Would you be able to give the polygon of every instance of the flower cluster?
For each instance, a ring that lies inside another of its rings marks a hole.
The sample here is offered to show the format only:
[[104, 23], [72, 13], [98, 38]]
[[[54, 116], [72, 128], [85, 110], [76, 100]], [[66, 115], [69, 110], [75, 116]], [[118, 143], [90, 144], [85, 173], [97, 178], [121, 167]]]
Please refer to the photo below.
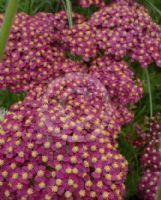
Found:
[[139, 185], [140, 193], [144, 198], [146, 200], [155, 200], [157, 196], [158, 188], [159, 185], [161, 181], [161, 172], [157, 171], [150, 171], [146, 170], [144, 173], [143, 177], [141, 178], [140, 187]]
[[[65, 11], [62, 11], [55, 13], [52, 18], [52, 27], [54, 30], [54, 40], [59, 41], [61, 40], [62, 35], [62, 31], [68, 29], [69, 29], [68, 18], [68, 16], [66, 12]], [[73, 20], [73, 24], [76, 25], [82, 24], [85, 20], [85, 17], [84, 16], [77, 13], [74, 13], [73, 11], [72, 16]]]
[[105, 6], [105, 4], [104, 0], [79, 0], [80, 5], [85, 8], [88, 7], [90, 7], [92, 5], [96, 5], [97, 7], [101, 7]]
[[85, 22], [81, 25], [75, 26], [72, 30], [65, 32], [64, 41], [67, 42], [71, 50], [71, 52], [82, 56], [86, 60], [91, 58], [97, 55], [102, 49], [105, 55], [113, 55], [118, 59], [122, 58], [127, 54], [134, 60], [140, 63], [144, 67], [154, 62], [159, 66], [161, 66], [161, 27], [153, 22], [153, 21], [144, 7], [134, 1], [126, 1], [116, 1], [107, 6], [104, 7], [97, 12], [92, 15], [91, 19], [87, 22]]
[[63, 30], [62, 35], [62, 41], [64, 41], [67, 45], [69, 49], [70, 47], [70, 52], [73, 54], [80, 55], [85, 61], [89, 61], [89, 58], [95, 58], [98, 52], [98, 46], [96, 40], [96, 29], [95, 27], [90, 25], [88, 22], [85, 22], [77, 25], [70, 29]]
[[110, 97], [112, 102], [116, 105], [119, 112], [121, 116], [122, 115], [121, 119], [123, 124], [128, 122], [132, 120], [133, 115], [129, 112], [126, 106], [126, 105], [138, 102], [140, 98], [141, 99], [143, 91], [142, 85], [140, 80], [135, 78], [133, 71], [129, 68], [127, 63], [124, 61], [117, 61], [109, 57], [106, 56], [100, 57], [93, 61], [91, 65], [90, 72], [91, 76], [96, 78], [99, 79], [106, 88]]
[[[55, 60], [52, 65], [49, 69], [50, 70], [46, 71], [42, 70], [42, 73], [38, 72], [37, 71], [37, 75], [35, 71], [35, 80], [31, 80], [33, 81], [28, 84], [27, 86], [25, 81], [23, 86], [24, 90], [30, 92], [30, 90], [32, 91], [37, 85], [41, 85], [42, 88], [48, 84], [48, 82], [52, 81], [52, 80], [64, 75], [67, 73], [72, 73], [78, 72], [85, 73], [87, 72], [87, 68], [86, 64], [82, 63], [80, 63], [77, 61], [73, 61], [69, 59], [65, 59], [64, 57], [64, 61], [57, 61]], [[21, 89], [22, 87], [22, 81], [21, 83]], [[13, 88], [12, 86], [11, 89]]]
[[53, 30], [51, 21], [52, 17], [52, 14], [39, 13], [35, 16], [29, 16], [23, 13], [19, 13], [16, 17], [14, 22], [8, 43], [5, 53], [4, 61], [0, 65], [0, 88], [5, 90], [8, 86], [14, 91], [19, 91], [24, 90], [24, 86], [35, 80], [40, 81], [41, 78], [45, 78], [42, 73], [46, 73], [46, 77], [50, 73], [52, 69], [52, 65], [55, 59], [61, 61], [64, 57], [65, 53], [62, 47], [56, 44], [54, 45], [52, 44], [53, 36]]
[[[20, 12], [16, 17], [5, 53], [4, 61], [0, 65], [0, 89], [10, 88], [14, 92], [27, 90], [28, 94], [25, 100], [16, 104], [5, 114], [4, 119], [0, 124], [0, 197], [4, 200], [12, 199], [29, 200], [59, 200], [63, 199], [74, 200], [89, 200], [93, 199], [104, 200], [122, 200], [125, 192], [124, 182], [127, 174], [127, 162], [117, 149], [118, 145], [116, 140], [122, 125], [132, 120], [133, 115], [129, 110], [129, 105], [138, 102], [142, 96], [143, 90], [140, 80], [135, 77], [133, 72], [122, 58], [127, 54], [133, 59], [145, 66], [154, 61], [161, 67], [161, 29], [149, 17], [145, 9], [132, 0], [115, 1], [106, 8], [103, 0], [80, 0], [80, 4], [84, 7], [95, 5], [102, 8], [87, 21], [79, 14], [73, 13], [74, 26], [69, 30], [68, 25], [68, 18], [66, 12], [62, 11], [55, 14], [41, 13], [34, 16], [29, 16]], [[150, 124], [150, 131], [153, 135], [147, 135], [148, 144], [141, 159], [145, 173], [140, 184], [140, 193], [148, 200], [152, 200], [152, 197], [148, 198], [156, 189], [159, 179], [153, 176], [160, 175], [161, 164], [158, 149], [160, 133], [159, 129], [161, 128], [159, 122], [160, 114]], [[66, 50], [74, 54], [82, 56], [83, 60], [88, 62], [79, 62], [66, 59]], [[0, 25], [4, 17], [0, 14]], [[148, 181], [153, 177], [152, 182]]]
[[[12, 29], [5, 54], [4, 60], [0, 65], [0, 89], [4, 89], [9, 88], [14, 92], [23, 91], [27, 91], [30, 89], [30, 85], [35, 85], [39, 84], [43, 81], [47, 81], [52, 77], [64, 70], [59, 66], [66, 66], [61, 62], [64, 62], [66, 49], [64, 45], [57, 41], [60, 37], [62, 29], [67, 28], [68, 21], [67, 16], [63, 10], [62, 12], [55, 14], [43, 13], [39, 13], [34, 16], [29, 16], [23, 13], [17, 14]], [[73, 14], [76, 23], [82, 23], [84, 19], [83, 17], [77, 14]], [[3, 17], [1, 14], [0, 20], [0, 24], [2, 23]], [[64, 69], [66, 71], [68, 70]]]
[[161, 114], [157, 114], [156, 116], [149, 121], [149, 133], [146, 134], [146, 140], [147, 144], [145, 148], [141, 157], [141, 164], [144, 171], [143, 175], [140, 181], [139, 187], [139, 191], [142, 196], [145, 200], [155, 200], [158, 190], [159, 183], [161, 182], [161, 156], [160, 152], [161, 148], [160, 144], [161, 132]]
[[111, 58], [107, 56], [102, 56], [104, 57], [99, 57], [91, 63], [90, 74], [94, 77], [100, 80], [104, 85], [108, 91], [111, 98], [113, 102], [120, 103], [124, 105], [126, 104], [139, 102], [138, 101], [142, 95], [143, 89], [141, 85], [141, 81], [139, 79], [135, 79], [135, 76], [133, 72], [125, 61], [118, 61]]
[[116, 119], [117, 119], [115, 107], [110, 104], [107, 92], [103, 85], [97, 80], [92, 78], [88, 75], [80, 73], [69, 73], [69, 74], [50, 83], [44, 90], [39, 86], [24, 101], [12, 106], [11, 110], [6, 115], [4, 120], [1, 124], [0, 133], [0, 195], [3, 200], [12, 199], [29, 200], [41, 199], [39, 200], [78, 199], [83, 199], [87, 200], [94, 199], [107, 199], [111, 200], [122, 199], [125, 190], [124, 183], [127, 172], [127, 162], [116, 148], [117, 144], [115, 140], [116, 136], [119, 132], [120, 126]]

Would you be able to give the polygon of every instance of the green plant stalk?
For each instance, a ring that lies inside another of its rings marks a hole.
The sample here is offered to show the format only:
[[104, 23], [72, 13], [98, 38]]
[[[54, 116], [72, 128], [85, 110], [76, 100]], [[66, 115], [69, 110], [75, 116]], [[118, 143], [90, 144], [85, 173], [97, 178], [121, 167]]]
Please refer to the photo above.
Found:
[[67, 9], [66, 4], [64, 0], [61, 0], [61, 1], [66, 12], [67, 12]]
[[69, 27], [72, 28], [73, 27], [73, 23], [72, 12], [72, 5], [70, 0], [66, 0], [66, 5], [67, 9], [68, 19]]
[[151, 7], [154, 11], [156, 11], [161, 17], [161, 10], [158, 9], [151, 1], [147, 0], [145, 0]]
[[145, 72], [147, 80], [148, 87], [149, 99], [150, 113], [150, 118], [154, 117], [153, 116], [153, 105], [152, 96], [151, 85], [150, 78], [149, 74], [148, 69], [145, 69]]
[[3, 58], [4, 52], [9, 36], [13, 21], [15, 15], [17, 10], [18, 5], [18, 1], [20, 0], [9, 0], [8, 3], [5, 15], [4, 20], [0, 33], [0, 62]]

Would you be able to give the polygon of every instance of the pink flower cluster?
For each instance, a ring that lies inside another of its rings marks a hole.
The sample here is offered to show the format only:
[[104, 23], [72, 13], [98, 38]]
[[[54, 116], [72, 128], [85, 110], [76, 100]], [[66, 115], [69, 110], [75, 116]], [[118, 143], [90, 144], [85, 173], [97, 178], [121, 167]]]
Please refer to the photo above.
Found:
[[[53, 15], [49, 14], [40, 13], [32, 17], [26, 15], [21, 13], [17, 15], [14, 26], [13, 26], [4, 61], [0, 66], [1, 70], [0, 75], [0, 82], [1, 89], [10, 88], [12, 92], [25, 91], [30, 91], [38, 85], [44, 85], [56, 78], [70, 72], [89, 72], [86, 64], [81, 63], [65, 59], [65, 51], [67, 47], [66, 42], [62, 44], [57, 42], [62, 36], [62, 31], [65, 32], [71, 31], [72, 35], [74, 32], [74, 28], [68, 31], [68, 21], [67, 16], [64, 11], [62, 11]], [[134, 80], [133, 72], [127, 67], [127, 63], [120, 61], [114, 61], [114, 59], [104, 56], [93, 61], [89, 70], [91, 75], [100, 80], [105, 85], [111, 99], [112, 100], [121, 116], [118, 120], [124, 124], [132, 120], [133, 114], [129, 112], [128, 107], [123, 105], [137, 102], [142, 97], [142, 88], [140, 83], [138, 80]], [[91, 57], [95, 57], [97, 53], [97, 43], [94, 47], [95, 35], [91, 35], [92, 26], [88, 26], [84, 21], [84, 17], [73, 13], [74, 23], [79, 24], [74, 26], [75, 27], [79, 26], [80, 30], [75, 36], [76, 38], [80, 34], [86, 34], [86, 37], [76, 40], [77, 48], [77, 54], [83, 54], [85, 58], [90, 53]], [[82, 48], [85, 42], [89, 45], [85, 48]], [[75, 41], [73, 36], [70, 44]], [[41, 38], [41, 43], [35, 42]], [[46, 41], [47, 34], [51, 36], [47, 38], [48, 44]], [[10, 43], [15, 44], [11, 49]], [[23, 25], [19, 24], [21, 20], [23, 20]], [[55, 49], [55, 54], [50, 49]], [[96, 31], [95, 27], [92, 31]], [[43, 30], [47, 31], [44, 34]], [[14, 56], [18, 54], [18, 57]], [[32, 44], [33, 40], [35, 43]], [[45, 23], [46, 20], [48, 24]], [[21, 46], [21, 48], [17, 47]]]
[[131, 103], [136, 103], [141, 98], [143, 90], [142, 85], [140, 80], [135, 78], [135, 75], [133, 71], [129, 68], [128, 64], [124, 61], [120, 61], [114, 60], [114, 59], [107, 56], [102, 56], [104, 57], [99, 57], [92, 62], [90, 69], [90, 74], [94, 77], [98, 79], [103, 83], [110, 95], [112, 100], [112, 102], [119, 103], [123, 104], [124, 105]]
[[143, 171], [143, 175], [140, 181], [139, 188], [140, 195], [146, 200], [155, 200], [157, 195], [159, 185], [161, 181], [161, 155], [160, 151], [161, 145], [160, 141], [161, 137], [161, 114], [159, 113], [160, 114], [156, 114], [156, 116], [149, 121], [149, 131], [150, 132], [146, 133], [146, 140], [147, 144], [145, 148], [141, 157], [141, 163]]
[[76, 26], [70, 30], [65, 30], [63, 39], [68, 45], [70, 49], [73, 54], [77, 54], [82, 56], [84, 60], [88, 60], [96, 56], [103, 50], [105, 55], [111, 55], [118, 59], [122, 58], [128, 54], [132, 59], [140, 63], [144, 67], [148, 66], [151, 63], [156, 62], [157, 66], [161, 66], [161, 27], [153, 22], [153, 21], [144, 7], [134, 1], [116, 1], [107, 6], [104, 7], [97, 12], [93, 14], [90, 20]]
[[96, 7], [101, 7], [105, 6], [105, 4], [104, 0], [79, 0], [80, 5], [85, 8], [88, 7], [92, 6], [93, 5], [98, 6]]
[[90, 25], [89, 22], [85, 22], [83, 23], [73, 27], [74, 28], [70, 29], [63, 30], [62, 35], [62, 41], [64, 41], [67, 45], [70, 50], [71, 53], [74, 54], [82, 56], [82, 57], [85, 61], [89, 61], [89, 58], [95, 58], [98, 52], [98, 45], [96, 39], [96, 29], [95, 27]]
[[133, 115], [128, 108], [128, 104], [133, 104], [137, 102], [141, 99], [143, 92], [143, 90], [142, 85], [140, 80], [135, 78], [135, 76], [133, 72], [125, 61], [118, 61], [106, 56], [102, 56], [104, 57], [99, 57], [93, 61], [90, 68], [90, 72], [91, 76], [96, 78], [102, 82], [102, 83], [106, 88], [109, 94], [110, 98], [112, 102], [117, 108], [117, 110], [120, 114], [120, 119], [119, 119], [122, 124], [125, 124], [133, 120]]
[[[54, 14], [40, 13], [32, 17], [20, 12], [17, 16], [11, 32], [10, 38], [3, 63], [0, 64], [0, 88], [3, 89], [10, 88], [12, 92], [25, 91], [29, 91], [37, 85], [44, 85], [56, 78], [70, 72], [88, 72], [88, 69], [86, 65], [78, 62], [65, 59], [65, 52], [68, 46], [68, 42], [67, 41], [69, 36], [65, 37], [67, 32], [71, 32], [71, 39], [70, 44], [77, 47], [70, 51], [79, 55], [84, 55], [85, 60], [88, 60], [89, 56], [94, 58], [97, 55], [98, 45], [95, 40], [96, 34], [95, 35], [97, 29], [86, 22], [83, 16], [73, 13], [75, 27], [69, 31], [68, 26], [68, 21], [67, 14], [63, 11]], [[120, 61], [116, 61], [109, 57], [105, 56], [92, 61], [89, 71], [91, 75], [97, 78], [105, 85], [111, 99], [117, 108], [121, 117], [118, 119], [124, 124], [132, 120], [133, 116], [129, 111], [126, 105], [137, 102], [142, 97], [142, 88], [139, 80], [135, 80], [133, 73], [127, 66], [127, 63]], [[57, 41], [64, 37], [65, 43]], [[74, 29], [79, 27], [78, 32]], [[85, 34], [85, 38], [81, 36]], [[90, 33], [93, 29], [93, 34]]]
[[[58, 41], [62, 30], [68, 27], [68, 23], [67, 14], [63, 11], [56, 14], [43, 13], [39, 13], [34, 16], [29, 16], [24, 13], [18, 13], [14, 22], [3, 61], [0, 65], [0, 89], [4, 89], [9, 88], [14, 92], [25, 91], [29, 91], [31, 85], [37, 85], [44, 81], [46, 81], [58, 74], [60, 75], [63, 70], [62, 67], [66, 65], [61, 62], [65, 62], [65, 55], [66, 51], [65, 46]], [[77, 23], [81, 23], [84, 19], [83, 17], [77, 14], [72, 14], [76, 24]], [[3, 16], [1, 14], [0, 21], [0, 26], [3, 20]], [[65, 71], [68, 69], [64, 69]]]
[[[117, 1], [95, 13], [88, 22], [79, 14], [73, 14], [74, 25], [72, 29], [68, 29], [68, 18], [66, 13], [62, 11], [55, 14], [41, 13], [31, 17], [23, 13], [18, 14], [12, 29], [5, 55], [4, 60], [0, 65], [0, 89], [10, 88], [14, 92], [27, 90], [28, 94], [25, 100], [14, 105], [6, 115], [0, 126], [0, 197], [4, 200], [34, 200], [38, 199], [43, 200], [89, 200], [93, 199], [104, 200], [122, 200], [125, 192], [124, 182], [127, 174], [127, 162], [117, 149], [118, 145], [116, 141], [122, 125], [132, 120], [133, 115], [129, 110], [129, 105], [138, 102], [143, 92], [141, 81], [136, 78], [126, 62], [121, 59], [127, 54], [133, 59], [145, 66], [154, 61], [161, 66], [160, 43], [161, 29], [151, 20], [146, 11], [134, 1]], [[152, 153], [156, 157], [151, 160], [149, 156], [142, 157], [143, 162], [148, 159], [144, 167], [148, 173], [148, 169], [152, 164], [154, 174], [160, 173], [157, 163], [159, 158], [154, 149], [150, 152], [147, 146], [146, 154]], [[72, 54], [81, 55], [85, 62], [72, 61], [65, 58], [66, 50], [70, 50]], [[102, 1], [82, 1], [80, 3], [84, 6], [95, 4], [102, 7]], [[158, 140], [154, 138], [149, 144], [150, 148], [154, 147]], [[4, 17], [0, 16], [0, 25]], [[141, 188], [146, 189], [142, 184]]]
[[161, 172], [157, 171], [153, 171], [147, 170], [144, 173], [143, 178], [142, 176], [139, 188], [140, 192], [139, 194], [146, 200], [155, 200], [157, 196], [158, 190], [159, 188], [158, 187], [161, 181]]
[[[68, 18], [68, 16], [66, 12], [65, 11], [61, 11], [59, 12], [58, 12], [54, 14], [53, 13], [52, 20], [52, 27], [54, 30], [54, 40], [62, 42], [59, 40], [61, 39], [62, 31], [68, 29], [69, 29]], [[77, 13], [74, 13], [73, 11], [72, 16], [74, 25], [78, 25], [83, 23], [85, 21], [85, 17], [84, 16]]]
[[[0, 63], [0, 85], [1, 89], [6, 89], [4, 88], [10, 87], [14, 91], [24, 90], [24, 87], [28, 85], [29, 82], [33, 82], [36, 78], [38, 82], [38, 80], [42, 78], [47, 78], [49, 72], [50, 74], [51, 72], [54, 59], [61, 60], [64, 58], [64, 51], [60, 46], [56, 45], [52, 45], [51, 43], [53, 39], [53, 30], [51, 22], [52, 14], [48, 14], [40, 13], [37, 15], [32, 17], [22, 13], [16, 15], [16, 17], [8, 43], [4, 59], [2, 63]], [[41, 73], [46, 73], [46, 77]]]
[[123, 195], [125, 190], [124, 183], [127, 172], [127, 162], [117, 150], [117, 144], [115, 140], [120, 129], [120, 125], [117, 120], [118, 116], [116, 109], [109, 101], [106, 89], [98, 80], [90, 78], [90, 75], [86, 75], [81, 73], [69, 73], [68, 75], [59, 78], [53, 81], [44, 89], [40, 86], [33, 90], [24, 101], [14, 105], [6, 115], [4, 120], [1, 124], [0, 131], [0, 197], [4, 200], [10, 199], [33, 200], [37, 199], [44, 200], [56, 200], [60, 199], [77, 200], [82, 199], [86, 200], [97, 199], [101, 200], [106, 199], [112, 200], [123, 199]]

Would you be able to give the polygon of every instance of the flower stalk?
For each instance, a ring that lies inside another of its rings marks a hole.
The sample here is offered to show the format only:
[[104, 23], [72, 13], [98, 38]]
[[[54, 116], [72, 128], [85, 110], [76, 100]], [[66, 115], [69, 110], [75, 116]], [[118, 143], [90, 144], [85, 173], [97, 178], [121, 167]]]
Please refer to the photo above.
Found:
[[70, 29], [71, 28], [73, 27], [73, 23], [72, 12], [72, 5], [70, 0], [66, 0], [66, 6], [68, 17], [68, 21]]
[[15, 15], [17, 10], [19, 0], [9, 0], [8, 3], [5, 15], [4, 20], [0, 33], [0, 60], [4, 59], [3, 58], [4, 52], [9, 36], [12, 25], [14, 18]]

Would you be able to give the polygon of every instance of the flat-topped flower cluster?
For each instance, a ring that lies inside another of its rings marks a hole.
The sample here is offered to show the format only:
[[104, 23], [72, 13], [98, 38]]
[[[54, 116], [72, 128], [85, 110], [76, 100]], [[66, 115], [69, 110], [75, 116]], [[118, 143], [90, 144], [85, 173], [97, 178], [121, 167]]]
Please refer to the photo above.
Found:
[[89, 7], [93, 5], [98, 6], [96, 7], [101, 7], [105, 6], [105, 1], [103, 0], [79, 0], [80, 5], [85, 8]]
[[[29, 86], [33, 85], [34, 86], [48, 80], [56, 75], [60, 75], [63, 70], [62, 67], [65, 66], [62, 62], [66, 62], [65, 59], [66, 50], [65, 49], [65, 45], [62, 45], [58, 40], [60, 37], [61, 31], [66, 29], [68, 26], [68, 21], [67, 14], [63, 11], [55, 14], [47, 13], [39, 13], [34, 16], [29, 16], [24, 13], [20, 13], [16, 16], [11, 32], [4, 58], [0, 65], [0, 89], [10, 88], [12, 92], [27, 91], [32, 88]], [[75, 23], [81, 23], [84, 19], [84, 17], [78, 14], [73, 14], [73, 18], [75, 19]], [[2, 25], [3, 17], [1, 14], [0, 19], [0, 23]]]
[[160, 142], [161, 136], [161, 114], [159, 113], [151, 119], [148, 124], [148, 130], [145, 135], [146, 137], [144, 138], [146, 142], [147, 143], [145, 148], [141, 157], [141, 163], [143, 171], [143, 173], [142, 177], [140, 181], [139, 190], [141, 196], [146, 200], [154, 200], [156, 199], [159, 188], [159, 186], [161, 183], [161, 140]]
[[103, 7], [98, 11], [94, 13], [89, 21], [79, 24], [70, 30], [63, 30], [64, 34], [63, 40], [68, 43], [69, 48], [73, 54], [77, 54], [82, 56], [84, 60], [88, 60], [91, 58], [96, 57], [99, 53], [103, 51], [105, 55], [111, 55], [117, 59], [123, 58], [128, 55], [135, 61], [139, 62], [142, 67], [147, 67], [151, 63], [156, 62], [157, 66], [161, 66], [161, 27], [155, 23], [149, 15], [145, 8], [136, 2], [129, 0], [124, 0], [120, 1], [115, 1], [107, 6]]
[[[123, 59], [127, 53], [132, 59], [141, 63], [143, 67], [155, 61], [160, 67], [160, 42], [161, 30], [148, 15], [145, 9], [134, 2], [128, 0], [116, 1], [107, 7], [99, 1], [81, 1], [82, 5], [86, 6], [94, 4], [103, 7], [91, 17], [89, 21], [79, 14], [73, 13], [74, 26], [69, 30], [68, 25], [68, 18], [66, 13], [62, 11], [55, 14], [39, 13], [33, 17], [22, 13], [17, 14], [11, 33], [3, 61], [0, 65], [0, 89], [8, 88], [13, 92], [26, 91], [28, 94], [24, 101], [17, 103], [9, 109], [0, 125], [0, 197], [4, 200], [38, 200], [65, 200], [89, 200], [93, 199], [104, 200], [122, 200], [125, 192], [124, 184], [127, 173], [127, 160], [119, 153], [117, 139], [122, 126], [133, 119], [133, 115], [128, 106], [134, 104], [142, 98], [143, 90], [141, 82]], [[67, 52], [82, 56], [82, 61], [73, 61], [65, 56]], [[4, 17], [0, 16], [0, 25]]]
[[0, 194], [3, 199], [29, 199], [33, 200], [38, 199], [42, 200], [59, 199], [84, 199], [89, 200], [93, 198], [98, 199], [123, 199], [125, 188], [124, 183], [127, 172], [127, 162], [117, 149], [117, 143], [115, 139], [120, 131], [119, 114], [116, 109], [109, 101], [106, 89], [97, 79], [93, 79], [88, 75], [77, 73], [68, 73], [65, 77], [61, 77], [52, 82], [44, 89], [40, 86], [33, 90], [24, 101], [14, 105], [6, 115], [4, 120], [1, 124], [0, 135], [0, 142], [1, 146], [0, 157]]

